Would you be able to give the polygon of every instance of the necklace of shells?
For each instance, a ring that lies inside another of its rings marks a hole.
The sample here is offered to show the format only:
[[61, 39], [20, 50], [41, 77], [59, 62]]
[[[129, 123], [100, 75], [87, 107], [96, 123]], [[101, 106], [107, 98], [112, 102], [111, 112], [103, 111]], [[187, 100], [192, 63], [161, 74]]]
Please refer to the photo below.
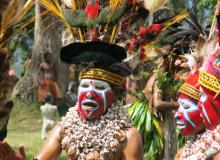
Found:
[[195, 160], [193, 159], [200, 160], [204, 160], [211, 157], [220, 151], [220, 125], [213, 130], [214, 131], [208, 130], [207, 130], [203, 133], [197, 136], [196, 140], [192, 142], [187, 142], [184, 148], [184, 151], [183, 151], [181, 160]]
[[118, 105], [113, 105], [108, 109], [107, 113], [101, 116], [100, 119], [91, 120], [87, 121], [87, 120], [81, 118], [78, 114], [77, 110], [77, 106], [70, 108], [67, 114], [60, 123], [61, 130], [60, 133], [62, 140], [62, 148], [66, 150], [68, 157], [72, 160], [110, 160], [113, 158], [113, 154], [120, 152], [122, 144], [126, 139], [126, 137], [124, 129], [132, 127], [131, 121], [125, 108], [121, 107]]

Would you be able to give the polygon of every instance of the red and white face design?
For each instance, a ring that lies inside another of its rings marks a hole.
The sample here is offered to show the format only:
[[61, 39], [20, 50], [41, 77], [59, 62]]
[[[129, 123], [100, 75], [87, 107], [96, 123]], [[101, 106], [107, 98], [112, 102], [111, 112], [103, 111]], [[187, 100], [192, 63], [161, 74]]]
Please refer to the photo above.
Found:
[[202, 116], [205, 122], [206, 128], [211, 130], [215, 128], [220, 122], [220, 104], [219, 95], [216, 99], [215, 97], [216, 93], [209, 90], [203, 87], [200, 87], [200, 92], [201, 90], [202, 95], [198, 104], [202, 111]]
[[188, 98], [179, 98], [178, 103], [179, 101], [180, 106], [177, 111], [176, 110], [175, 116], [177, 127], [181, 132], [182, 135], [187, 136], [185, 135], [190, 135], [196, 133], [202, 129], [204, 125], [203, 124], [203, 120], [201, 116], [201, 111], [198, 106], [196, 101], [192, 99]]
[[114, 98], [114, 94], [112, 89], [108, 83], [104, 81], [91, 79], [82, 79], [80, 82], [78, 89], [78, 111], [80, 115], [81, 116], [87, 119], [92, 119], [100, 117], [101, 115], [107, 111], [108, 107], [110, 107]]

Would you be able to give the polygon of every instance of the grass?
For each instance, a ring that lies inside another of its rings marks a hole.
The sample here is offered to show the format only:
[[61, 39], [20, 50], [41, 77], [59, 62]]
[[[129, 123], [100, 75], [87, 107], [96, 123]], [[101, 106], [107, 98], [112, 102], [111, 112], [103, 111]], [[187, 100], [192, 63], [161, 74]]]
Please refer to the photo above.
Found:
[[[6, 139], [5, 139], [16, 151], [20, 145], [23, 145], [25, 149], [26, 157], [27, 160], [31, 160], [36, 154], [44, 144], [44, 140], [41, 140], [41, 134], [42, 118], [41, 113], [39, 108], [40, 108], [39, 104], [35, 104], [30, 106], [25, 105], [15, 101], [15, 105], [10, 116], [10, 119], [8, 125], [8, 134]], [[59, 160], [64, 160], [68, 158], [66, 158], [64, 153], [63, 152]], [[60, 119], [59, 117], [58, 120]]]

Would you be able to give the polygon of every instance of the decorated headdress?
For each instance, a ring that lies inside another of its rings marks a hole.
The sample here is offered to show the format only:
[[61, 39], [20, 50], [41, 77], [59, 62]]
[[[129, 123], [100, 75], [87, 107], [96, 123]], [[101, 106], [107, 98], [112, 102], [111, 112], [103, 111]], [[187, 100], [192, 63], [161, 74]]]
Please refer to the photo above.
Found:
[[202, 95], [203, 95], [201, 99], [200, 100], [199, 104], [202, 109], [202, 114], [205, 121], [206, 127], [209, 129], [214, 129], [220, 122], [220, 116], [219, 118], [220, 110], [220, 101], [219, 97], [220, 89], [220, 76], [219, 71], [220, 67], [218, 62], [220, 58], [220, 50], [218, 49], [215, 53], [210, 55], [205, 59], [199, 78], [199, 82], [201, 86]]
[[124, 48], [116, 45], [103, 42], [99, 41], [90, 41], [92, 42], [78, 43], [72, 43], [61, 49], [61, 54], [60, 56], [62, 61], [69, 64], [76, 64], [82, 69], [80, 73], [80, 79], [94, 79], [106, 81], [113, 85], [115, 85], [119, 87], [123, 87], [125, 80], [125, 76], [129, 75], [131, 72], [129, 66], [124, 63], [122, 63], [122, 60], [126, 58], [126, 52]]
[[198, 106], [198, 104], [197, 104], [201, 96], [201, 93], [199, 89], [198, 79], [199, 75], [199, 71], [197, 70], [196, 72], [192, 73], [190, 73], [184, 84], [181, 86], [178, 92], [179, 92], [179, 100], [180, 106], [176, 112], [175, 115], [176, 122], [177, 124], [177, 128], [180, 129], [182, 135], [189, 135], [194, 134], [201, 130], [204, 126], [202, 117], [200, 116], [201, 112], [201, 110]]
[[197, 70], [196, 72], [192, 74], [191, 72], [188, 77], [185, 81], [185, 83], [181, 85], [178, 91], [179, 95], [179, 97], [186, 97], [186, 96], [196, 101], [200, 101], [199, 100], [201, 96], [201, 93], [199, 89], [199, 85], [198, 81], [199, 75], [199, 71]]
[[[66, 42], [67, 38], [63, 38], [63, 44], [64, 46], [73, 42], [80, 42], [82, 43], [90, 41], [103, 41], [110, 44], [117, 44], [123, 46], [127, 49], [131, 48], [135, 48], [134, 53], [138, 47], [144, 43], [148, 43], [154, 39], [160, 32], [176, 22], [178, 22], [188, 16], [188, 12], [186, 11], [172, 18], [166, 22], [162, 24], [154, 24], [148, 27], [143, 27], [149, 12], [145, 9], [143, 4], [140, 5], [140, 1], [130, 0], [110, 0], [106, 1], [98, 0], [84, 0], [80, 1], [74, 0], [62, 0], [62, 5], [58, 4], [58, 0], [40, 0], [40, 3], [49, 11], [56, 16], [63, 22], [67, 29], [68, 33], [72, 36], [71, 40], [67, 41]], [[130, 47], [126, 40], [131, 41], [131, 39], [134, 39]], [[69, 37], [66, 34], [65, 32], [62, 37]], [[136, 42], [134, 37], [138, 37]], [[141, 23], [138, 21], [140, 19]]]
[[[209, 129], [214, 129], [220, 122], [220, 116], [219, 118], [220, 110], [220, 100], [219, 96], [220, 90], [220, 51], [219, 45], [220, 44], [216, 43], [214, 52], [213, 50], [208, 51], [210, 53], [205, 59], [204, 57], [204, 61], [199, 78], [199, 82], [201, 86], [202, 96], [200, 100], [199, 104], [202, 109], [202, 115], [205, 121], [206, 127]], [[219, 15], [217, 15], [217, 29], [219, 29], [218, 18], [219, 20]]]

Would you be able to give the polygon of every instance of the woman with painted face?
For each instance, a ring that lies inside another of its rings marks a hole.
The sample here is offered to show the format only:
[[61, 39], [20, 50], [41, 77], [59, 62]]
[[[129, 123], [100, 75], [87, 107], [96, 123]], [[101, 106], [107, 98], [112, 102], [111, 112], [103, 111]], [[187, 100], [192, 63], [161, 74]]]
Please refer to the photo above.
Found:
[[213, 130], [220, 122], [220, 101], [219, 96], [220, 98], [219, 92], [220, 83], [219, 85], [220, 73], [220, 49], [219, 49], [213, 54], [209, 55], [203, 65], [200, 76], [199, 77], [199, 81], [201, 85], [202, 98], [200, 100], [199, 105], [202, 110], [202, 115], [205, 121], [206, 127], [209, 129]]
[[94, 42], [78, 43], [73, 43], [61, 49], [61, 60], [66, 63], [71, 64], [76, 64], [80, 70], [78, 93], [78, 101], [76, 107], [71, 107], [68, 113], [51, 133], [45, 145], [35, 158], [41, 160], [54, 160], [58, 158], [63, 148], [67, 153], [67, 156], [72, 160], [96, 160], [100, 159], [107, 160], [143, 160], [143, 147], [140, 135], [132, 126], [132, 124], [127, 112], [122, 106], [122, 92], [124, 89], [125, 77], [131, 73], [129, 67], [122, 63], [122, 60], [126, 57], [126, 53], [124, 49], [116, 45], [106, 43], [98, 41], [92, 41]]
[[[208, 50], [204, 50], [207, 52], [209, 50], [211, 54], [214, 51], [214, 54], [207, 55], [208, 57], [203, 56], [204, 61], [198, 77], [190, 79], [192, 84], [193, 80], [198, 81], [200, 86], [196, 85], [195, 86], [200, 96], [197, 100], [193, 108], [197, 108], [193, 111], [198, 111], [192, 115], [187, 112], [186, 113], [186, 109], [178, 109], [185, 113], [184, 117], [185, 121], [191, 122], [189, 124], [197, 126], [196, 124], [198, 117], [202, 118], [203, 122], [205, 126], [206, 130], [203, 132], [198, 133], [198, 130], [194, 130], [190, 127], [186, 130], [187, 127], [184, 128], [181, 133], [185, 134], [192, 133], [196, 133], [197, 135], [195, 139], [191, 142], [188, 142], [185, 146], [183, 152], [178, 160], [181, 159], [185, 160], [198, 159], [215, 159], [213, 160], [219, 159], [220, 143], [220, 130], [219, 121], [220, 123], [219, 115], [220, 105], [218, 97], [219, 84], [218, 75], [217, 76], [218, 70], [218, 58], [220, 54], [219, 49], [216, 52], [216, 40], [214, 37], [213, 41], [207, 41], [207, 45], [210, 43]], [[179, 100], [181, 105], [188, 106], [188, 102], [183, 102]], [[182, 93], [189, 87], [183, 87], [179, 89]], [[192, 111], [191, 107], [184, 107], [187, 108]], [[193, 93], [191, 88], [190, 93]], [[203, 48], [207, 48], [204, 45]], [[206, 52], [202, 54], [207, 54]], [[177, 121], [178, 124], [178, 118]], [[194, 96], [195, 98], [195, 93]], [[194, 105], [189, 105], [192, 106]]]
[[[195, 135], [194, 139], [193, 139], [184, 146], [182, 153], [178, 154], [176, 160], [207, 159], [211, 159], [215, 158], [215, 154], [220, 150], [220, 132], [219, 126], [213, 130], [209, 130], [211, 125], [212, 127], [217, 125], [214, 124], [219, 123], [217, 117], [216, 119], [215, 114], [209, 118], [215, 123], [207, 124], [206, 115], [212, 115], [212, 109], [209, 103], [202, 103], [211, 97], [203, 95], [205, 94], [203, 91], [204, 86], [201, 86], [205, 83], [201, 83], [203, 79], [201, 79], [203, 75], [204, 69], [199, 74], [198, 69], [195, 73], [191, 73], [179, 90], [179, 100], [180, 106], [175, 115], [177, 126], [180, 130], [182, 135], [186, 136], [191, 135]], [[207, 63], [213, 62], [208, 57], [203, 65], [203, 69]], [[214, 104], [213, 98], [212, 101], [208, 101]], [[205, 128], [209, 128], [205, 130]]]
[[193, 73], [191, 72], [185, 82], [180, 88], [178, 92], [179, 92], [179, 96], [178, 101], [180, 105], [177, 111], [176, 110], [175, 116], [177, 127], [181, 132], [182, 135], [186, 136], [198, 133], [199, 131], [204, 130], [204, 126], [202, 117], [200, 116], [201, 114], [201, 110], [198, 106], [198, 102], [201, 96], [201, 92], [200, 94], [198, 79], [199, 75], [199, 71], [197, 70]]

